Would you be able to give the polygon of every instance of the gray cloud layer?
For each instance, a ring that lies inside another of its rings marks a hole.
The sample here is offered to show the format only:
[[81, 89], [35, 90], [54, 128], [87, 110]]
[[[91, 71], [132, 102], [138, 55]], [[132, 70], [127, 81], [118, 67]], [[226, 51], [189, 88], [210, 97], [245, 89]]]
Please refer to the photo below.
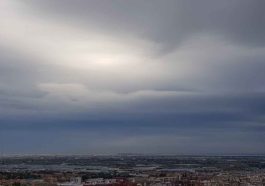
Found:
[[[1, 138], [6, 139], [10, 136], [15, 137], [13, 141], [0, 140], [5, 153], [113, 153], [118, 152], [191, 153], [265, 153], [262, 145], [264, 141], [265, 80], [265, 15], [264, 10], [265, 2], [261, 0], [215, 1], [210, 0], [194, 1], [181, 0], [153, 1], [81, 1], [56, 0], [52, 1], [3, 1], [0, 11], [0, 117]], [[47, 139], [54, 141], [50, 148], [45, 145]], [[26, 139], [19, 144], [15, 141], [22, 138]], [[89, 143], [92, 139], [95, 143]]]

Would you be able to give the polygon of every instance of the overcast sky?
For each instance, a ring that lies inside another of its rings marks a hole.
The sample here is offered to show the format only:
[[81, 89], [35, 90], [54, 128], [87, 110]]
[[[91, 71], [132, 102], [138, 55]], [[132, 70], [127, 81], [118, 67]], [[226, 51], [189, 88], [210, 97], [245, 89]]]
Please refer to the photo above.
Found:
[[105, 154], [126, 152], [131, 153], [198, 154], [265, 154], [265, 0], [113, 0], [0, 0], [0, 146], [2, 154]]

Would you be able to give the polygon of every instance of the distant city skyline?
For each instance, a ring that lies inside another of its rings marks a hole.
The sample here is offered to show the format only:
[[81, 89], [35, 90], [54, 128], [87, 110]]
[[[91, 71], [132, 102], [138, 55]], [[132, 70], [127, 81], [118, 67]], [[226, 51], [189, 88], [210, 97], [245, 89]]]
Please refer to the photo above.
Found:
[[0, 5], [0, 150], [2, 155], [22, 154], [111, 154], [124, 153], [198, 155], [202, 154], [239, 155], [265, 154], [265, 10], [265, 0], [202, 0], [198, 1], [188, 0], [97, 0], [93, 1], [79, 0], [1, 0]]

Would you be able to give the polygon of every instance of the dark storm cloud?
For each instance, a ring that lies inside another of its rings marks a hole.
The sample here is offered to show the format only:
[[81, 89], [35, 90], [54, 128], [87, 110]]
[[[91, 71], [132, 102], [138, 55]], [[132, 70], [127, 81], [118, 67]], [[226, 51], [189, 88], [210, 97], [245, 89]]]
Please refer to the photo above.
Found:
[[[220, 129], [225, 129], [254, 130], [265, 127], [264, 123], [265, 93], [260, 93], [242, 94], [238, 93], [233, 95], [229, 94], [223, 95], [200, 95], [165, 98], [159, 99], [139, 100], [126, 106], [123, 104], [119, 106], [107, 106], [99, 111], [90, 111], [80, 110], [76, 112], [68, 113], [62, 113], [58, 115], [42, 116], [41, 111], [33, 118], [10, 118], [6, 121], [11, 120], [15, 123], [14, 128], [18, 127], [18, 123], [22, 128], [35, 129], [51, 129], [60, 127], [68, 129], [78, 129], [96, 127], [118, 128], [121, 127], [159, 127], [157, 128], [169, 127], [181, 129], [189, 128]], [[12, 129], [12, 125], [8, 124]], [[8, 126], [2, 125], [4, 128]]]
[[200, 1], [180, 0], [167, 0], [166, 2], [157, 0], [153, 1], [134, 1], [128, 2], [116, 0], [112, 1], [85, 1], [81, 0], [75, 1], [29, 1], [27, 5], [35, 7], [34, 13], [38, 13], [38, 11], [52, 19], [58, 19], [58, 21], [64, 21], [69, 24], [78, 25], [89, 30], [91, 26], [104, 30], [106, 27], [114, 34], [135, 34], [155, 41], [164, 45], [165, 49], [170, 49], [180, 45], [185, 40], [194, 35], [201, 33], [215, 34], [219, 35], [228, 41], [236, 44], [254, 47], [263, 47], [265, 42], [265, 15], [263, 10], [265, 6], [265, 2], [260, 0], [250, 1], [246, 0], [236, 1], [228, 1], [230, 0], [220, 1], [204, 0]]

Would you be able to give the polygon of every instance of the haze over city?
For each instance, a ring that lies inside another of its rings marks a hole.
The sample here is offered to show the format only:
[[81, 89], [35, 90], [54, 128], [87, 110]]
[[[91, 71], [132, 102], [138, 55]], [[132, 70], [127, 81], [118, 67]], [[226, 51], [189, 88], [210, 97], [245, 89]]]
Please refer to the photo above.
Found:
[[93, 1], [77, 0], [0, 0], [0, 150], [2, 155], [45, 154], [112, 154], [123, 153], [158, 154], [215, 154], [254, 155], [265, 154], [265, 20], [265, 1], [261, 0], [133, 0], [129, 1], [119, 0], [97, 0]]

